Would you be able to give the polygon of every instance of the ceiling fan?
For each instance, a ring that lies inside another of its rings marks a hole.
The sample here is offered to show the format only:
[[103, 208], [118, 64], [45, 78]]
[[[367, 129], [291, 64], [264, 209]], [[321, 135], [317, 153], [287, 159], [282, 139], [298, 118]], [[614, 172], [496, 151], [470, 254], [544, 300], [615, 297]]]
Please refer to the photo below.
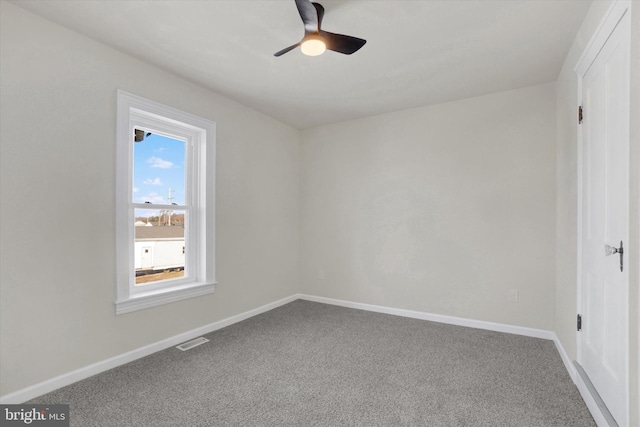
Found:
[[296, 5], [303, 22], [305, 30], [305, 35], [301, 41], [275, 53], [274, 56], [278, 57], [300, 46], [303, 53], [310, 56], [316, 56], [324, 53], [326, 49], [349, 55], [360, 49], [366, 42], [366, 40], [350, 36], [328, 32], [321, 29], [321, 25], [324, 13], [324, 7], [318, 3], [313, 3], [309, 0], [295, 0]]

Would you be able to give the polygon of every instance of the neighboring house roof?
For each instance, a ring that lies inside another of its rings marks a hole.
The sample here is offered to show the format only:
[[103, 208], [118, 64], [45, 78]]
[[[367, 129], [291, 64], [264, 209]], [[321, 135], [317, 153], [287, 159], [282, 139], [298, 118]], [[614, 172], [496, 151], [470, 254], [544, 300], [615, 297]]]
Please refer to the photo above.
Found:
[[184, 227], [180, 226], [155, 226], [151, 227], [143, 226], [135, 227], [135, 240], [148, 240], [167, 239], [171, 239], [184, 238]]

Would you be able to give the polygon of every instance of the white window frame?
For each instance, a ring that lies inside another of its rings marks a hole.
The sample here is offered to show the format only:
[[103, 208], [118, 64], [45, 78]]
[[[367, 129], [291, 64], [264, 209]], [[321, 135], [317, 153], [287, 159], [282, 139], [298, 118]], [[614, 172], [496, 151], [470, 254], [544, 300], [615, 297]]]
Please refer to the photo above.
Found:
[[[215, 137], [216, 126], [213, 122], [126, 92], [117, 90], [116, 176], [116, 251], [117, 279], [115, 308], [117, 315], [199, 296], [215, 292]], [[134, 217], [136, 208], [151, 208], [148, 204], [133, 202], [133, 160], [134, 132], [135, 128], [143, 128], [158, 134], [185, 141], [186, 147], [185, 206], [152, 205], [154, 209], [184, 209], [188, 219], [185, 231], [185, 241], [187, 256], [185, 267], [185, 277], [142, 285], [135, 285], [135, 257], [134, 248], [135, 234]]]

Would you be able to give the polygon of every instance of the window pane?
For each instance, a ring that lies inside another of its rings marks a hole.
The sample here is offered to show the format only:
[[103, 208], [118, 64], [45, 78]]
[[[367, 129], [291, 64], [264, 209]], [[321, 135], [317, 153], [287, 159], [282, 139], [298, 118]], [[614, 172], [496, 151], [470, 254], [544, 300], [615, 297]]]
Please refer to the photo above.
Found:
[[136, 129], [134, 136], [133, 203], [172, 204], [185, 205], [185, 169], [186, 145], [184, 141], [154, 134], [142, 129]]
[[134, 244], [136, 285], [140, 285], [184, 277], [186, 249], [185, 240], [185, 228], [186, 212], [182, 210], [169, 210], [135, 209], [135, 240]]

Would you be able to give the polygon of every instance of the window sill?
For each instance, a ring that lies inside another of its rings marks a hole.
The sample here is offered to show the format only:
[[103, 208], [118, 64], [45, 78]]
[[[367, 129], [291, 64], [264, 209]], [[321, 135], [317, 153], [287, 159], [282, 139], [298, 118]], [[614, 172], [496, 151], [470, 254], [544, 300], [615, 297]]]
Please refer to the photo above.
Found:
[[213, 293], [215, 290], [216, 283], [197, 283], [172, 289], [165, 289], [158, 291], [137, 294], [125, 299], [115, 302], [116, 311], [116, 315], [128, 313], [165, 304]]

